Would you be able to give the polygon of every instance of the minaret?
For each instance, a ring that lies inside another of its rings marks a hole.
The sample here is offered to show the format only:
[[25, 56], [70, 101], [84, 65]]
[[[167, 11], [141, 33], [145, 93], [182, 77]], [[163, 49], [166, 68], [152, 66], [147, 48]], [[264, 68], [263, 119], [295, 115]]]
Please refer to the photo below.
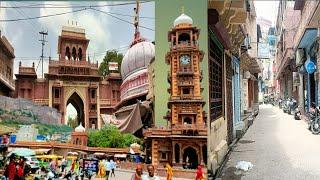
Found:
[[135, 28], [134, 39], [130, 46], [131, 47], [140, 42], [145, 41], [145, 39], [140, 36], [139, 27], [139, 16], [140, 4], [139, 0], [136, 0], [136, 8], [134, 8], [134, 21], [133, 23]]

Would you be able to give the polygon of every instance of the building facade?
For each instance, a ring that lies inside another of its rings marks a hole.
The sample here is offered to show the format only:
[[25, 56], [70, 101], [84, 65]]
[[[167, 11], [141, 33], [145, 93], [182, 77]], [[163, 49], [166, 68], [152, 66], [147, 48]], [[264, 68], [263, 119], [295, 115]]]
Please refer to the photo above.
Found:
[[0, 95], [5, 96], [12, 96], [15, 89], [15, 86], [13, 78], [13, 62], [15, 57], [14, 53], [14, 49], [7, 39], [6, 38], [6, 37], [1, 35], [1, 30], [0, 32]]
[[77, 26], [63, 26], [61, 33], [58, 39], [58, 48], [59, 60], [49, 60], [49, 70], [44, 79], [37, 77], [34, 65], [31, 67], [25, 67], [20, 62], [18, 75], [16, 73], [16, 87], [15, 96], [31, 100], [35, 103], [52, 107], [57, 109], [62, 115], [60, 124], [67, 124], [66, 113], [68, 104], [72, 104], [75, 108], [77, 112], [78, 123], [82, 123], [85, 128], [90, 128], [94, 129], [99, 128], [104, 124], [100, 117], [100, 113], [112, 113], [115, 107], [120, 101], [120, 87], [122, 80], [119, 73], [111, 73], [104, 80], [98, 73], [98, 64], [91, 62], [87, 55], [87, 48], [90, 40], [86, 38], [85, 30]]
[[243, 118], [245, 115], [257, 113], [258, 107], [258, 84], [257, 80], [258, 74], [261, 70], [261, 64], [257, 59], [257, 33], [255, 9], [252, 1], [212, 1], [208, 0], [208, 20], [209, 66], [209, 107], [210, 111], [208, 117], [208, 170], [214, 173], [221, 166], [229, 147], [233, 140], [243, 133], [249, 125], [248, 120]]
[[277, 71], [276, 78], [279, 84], [277, 92], [279, 97], [283, 99], [287, 99], [293, 97], [296, 99], [298, 98], [298, 90], [297, 86], [294, 86], [293, 81], [293, 72], [297, 72], [296, 63], [294, 60], [295, 59], [294, 46], [294, 41], [295, 35], [297, 31], [298, 23], [295, 23], [300, 21], [300, 12], [294, 9], [294, 2], [284, 1], [280, 1], [279, 5], [277, 21], [276, 26], [277, 37], [277, 41], [276, 64], [275, 62]]
[[206, 117], [203, 109], [204, 101], [201, 94], [202, 90], [200, 82], [202, 78], [200, 63], [204, 55], [199, 48], [198, 41], [201, 30], [194, 26], [191, 18], [183, 13], [174, 22], [174, 26], [168, 34], [168, 38], [170, 49], [166, 56], [166, 63], [171, 66], [168, 75], [168, 81], [170, 84], [168, 91], [170, 94], [168, 105], [169, 110], [166, 117], [168, 124], [167, 128], [156, 127], [151, 128], [144, 133], [149, 145], [147, 152], [151, 154], [152, 164], [158, 167], [162, 167], [167, 163], [172, 164], [174, 168], [181, 168], [196, 169], [199, 164], [206, 165], [207, 157], [207, 138]]

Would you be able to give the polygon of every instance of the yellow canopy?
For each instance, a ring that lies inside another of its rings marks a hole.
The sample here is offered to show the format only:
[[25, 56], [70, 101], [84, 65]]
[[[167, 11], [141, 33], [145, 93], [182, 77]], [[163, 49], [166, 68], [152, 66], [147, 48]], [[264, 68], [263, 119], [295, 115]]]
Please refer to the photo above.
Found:
[[54, 155], [37, 155], [36, 158], [41, 159], [61, 159], [64, 157], [62, 156], [61, 156], [53, 154]]

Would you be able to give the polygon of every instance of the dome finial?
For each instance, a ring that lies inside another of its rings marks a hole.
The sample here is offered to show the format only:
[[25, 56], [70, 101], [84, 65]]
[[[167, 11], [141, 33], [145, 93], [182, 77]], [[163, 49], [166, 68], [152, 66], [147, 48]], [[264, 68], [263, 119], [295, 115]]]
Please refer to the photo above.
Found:
[[181, 9], [181, 14], [184, 14], [185, 8], [184, 10], [184, 6], [182, 6]]

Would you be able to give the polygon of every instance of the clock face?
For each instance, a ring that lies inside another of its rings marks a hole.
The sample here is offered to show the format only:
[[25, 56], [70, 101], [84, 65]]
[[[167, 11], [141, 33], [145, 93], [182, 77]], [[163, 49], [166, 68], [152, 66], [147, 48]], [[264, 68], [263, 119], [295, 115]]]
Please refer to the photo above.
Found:
[[189, 55], [182, 55], [181, 57], [180, 55], [180, 60], [181, 64], [185, 65], [189, 64], [191, 59]]

